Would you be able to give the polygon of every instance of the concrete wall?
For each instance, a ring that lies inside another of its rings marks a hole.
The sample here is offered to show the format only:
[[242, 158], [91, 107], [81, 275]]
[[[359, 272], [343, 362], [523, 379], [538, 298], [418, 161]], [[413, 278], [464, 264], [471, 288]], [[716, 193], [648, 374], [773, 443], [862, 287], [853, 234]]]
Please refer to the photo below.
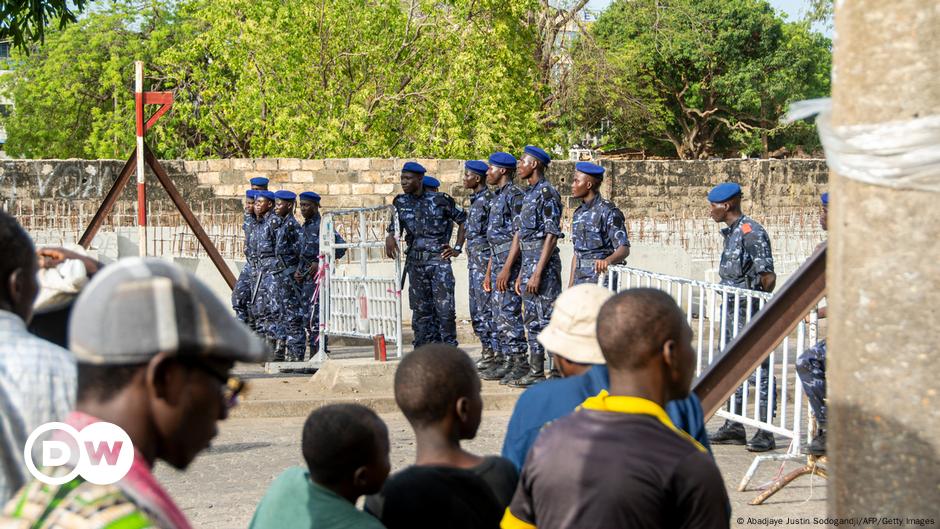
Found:
[[[705, 195], [710, 187], [724, 181], [739, 181], [745, 189], [748, 211], [757, 217], [789, 214], [815, 206], [817, 198], [829, 182], [824, 160], [619, 161], [601, 161], [608, 171], [602, 190], [623, 209], [628, 218], [700, 218], [706, 215]], [[272, 180], [272, 189], [309, 190], [323, 195], [323, 207], [354, 207], [387, 204], [399, 192], [398, 179], [403, 160], [354, 158], [317, 160], [283, 159], [231, 159], [192, 161], [165, 161], [164, 165], [176, 185], [194, 208], [201, 202], [241, 198], [251, 177], [263, 176]], [[7, 160], [0, 163], [0, 199], [53, 198], [97, 202], [108, 190], [124, 163], [116, 160]], [[461, 160], [421, 160], [428, 172], [441, 180], [443, 190], [459, 198], [467, 195], [461, 184], [463, 165]], [[548, 177], [566, 199], [568, 216], [578, 204], [569, 196], [574, 169], [574, 162], [556, 160], [549, 168]], [[149, 195], [155, 201], [165, 200], [165, 194], [150, 176]], [[133, 199], [133, 186], [129, 186], [122, 198]], [[225, 200], [231, 208], [238, 209], [235, 200]]]

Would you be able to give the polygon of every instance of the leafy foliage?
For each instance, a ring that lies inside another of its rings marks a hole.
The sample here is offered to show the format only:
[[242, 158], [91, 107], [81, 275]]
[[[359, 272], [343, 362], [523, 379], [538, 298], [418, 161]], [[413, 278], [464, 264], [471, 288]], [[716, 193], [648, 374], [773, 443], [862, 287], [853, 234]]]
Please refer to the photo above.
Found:
[[610, 147], [641, 147], [653, 152], [693, 159], [725, 154], [768, 152], [772, 140], [783, 140], [785, 132], [777, 122], [790, 101], [829, 93], [830, 45], [828, 39], [809, 31], [808, 23], [784, 23], [764, 0], [618, 0], [605, 11], [574, 53], [574, 74], [562, 102], [568, 128], [596, 131]]
[[45, 27], [57, 20], [59, 29], [63, 28], [69, 23], [76, 21], [76, 14], [82, 12], [89, 0], [4, 0], [0, 5], [0, 41], [11, 40], [15, 47], [24, 49], [31, 43], [44, 41]]

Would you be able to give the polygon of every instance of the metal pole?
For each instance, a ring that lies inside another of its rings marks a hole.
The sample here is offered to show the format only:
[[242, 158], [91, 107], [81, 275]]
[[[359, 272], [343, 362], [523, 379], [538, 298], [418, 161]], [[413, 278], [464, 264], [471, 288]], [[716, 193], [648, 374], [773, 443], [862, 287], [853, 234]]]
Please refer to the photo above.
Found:
[[[139, 246], [139, 256], [147, 256], [147, 227], [146, 204], [145, 173], [145, 165], [144, 156], [136, 156], [137, 176], [138, 218]], [[135, 106], [136, 128], [136, 153], [144, 153], [144, 124], [143, 77], [143, 61], [135, 61]]]

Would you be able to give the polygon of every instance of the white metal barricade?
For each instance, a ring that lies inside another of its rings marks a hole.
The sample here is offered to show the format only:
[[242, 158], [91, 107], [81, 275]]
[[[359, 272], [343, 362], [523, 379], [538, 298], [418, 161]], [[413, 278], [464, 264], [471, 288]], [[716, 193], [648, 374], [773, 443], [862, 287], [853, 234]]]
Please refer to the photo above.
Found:
[[[735, 407], [734, 398], [730, 399], [727, 407], [717, 412], [719, 416], [789, 438], [791, 442], [786, 454], [757, 455], [738, 490], [743, 490], [761, 462], [772, 460], [796, 460], [805, 458], [800, 452], [801, 446], [811, 438], [812, 418], [795, 369], [796, 358], [806, 349], [816, 343], [818, 307], [809, 314], [809, 323], [800, 322], [795, 330], [783, 340], [769, 356], [769, 374], [759, 366], [755, 372], [755, 384], [744, 382], [741, 387], [742, 395], [742, 409]], [[657, 288], [670, 294], [682, 308], [693, 331], [693, 346], [696, 351], [696, 378], [715, 360], [728, 342], [741, 331], [754, 315], [771, 298], [771, 294], [645, 271], [625, 266], [609, 267], [610, 284], [618, 290], [641, 287]], [[768, 375], [777, 377], [769, 380], [768, 399], [761, 404], [759, 391], [760, 383]], [[765, 420], [761, 420], [760, 405], [765, 406]], [[774, 396], [776, 394], [776, 414], [774, 415]]]
[[[386, 229], [391, 221], [397, 241], [400, 232], [394, 206], [378, 206], [373, 207], [327, 211], [322, 214], [320, 233], [320, 254], [321, 280], [319, 294], [319, 323], [320, 337], [318, 351], [312, 361], [318, 363], [326, 360], [326, 337], [333, 336], [372, 339], [379, 335], [384, 336], [385, 341], [396, 344], [396, 357], [402, 357], [401, 259], [396, 256], [392, 273], [379, 274], [374, 270], [379, 267], [374, 263], [370, 274], [369, 258], [380, 259], [384, 257]], [[338, 273], [336, 254], [337, 250], [346, 250], [348, 263], [342, 274]], [[338, 243], [333, 236], [337, 232], [344, 238]]]

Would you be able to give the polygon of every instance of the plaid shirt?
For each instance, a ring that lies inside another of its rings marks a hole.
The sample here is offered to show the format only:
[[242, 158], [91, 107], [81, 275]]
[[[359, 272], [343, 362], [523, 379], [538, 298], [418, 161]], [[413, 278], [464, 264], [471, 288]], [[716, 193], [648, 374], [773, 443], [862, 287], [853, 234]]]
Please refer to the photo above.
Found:
[[15, 314], [0, 310], [0, 503], [11, 497], [15, 491], [25, 483], [27, 475], [22, 453], [28, 435], [41, 424], [52, 421], [61, 421], [74, 407], [77, 382], [76, 363], [72, 354], [66, 350], [29, 333], [23, 320]]

